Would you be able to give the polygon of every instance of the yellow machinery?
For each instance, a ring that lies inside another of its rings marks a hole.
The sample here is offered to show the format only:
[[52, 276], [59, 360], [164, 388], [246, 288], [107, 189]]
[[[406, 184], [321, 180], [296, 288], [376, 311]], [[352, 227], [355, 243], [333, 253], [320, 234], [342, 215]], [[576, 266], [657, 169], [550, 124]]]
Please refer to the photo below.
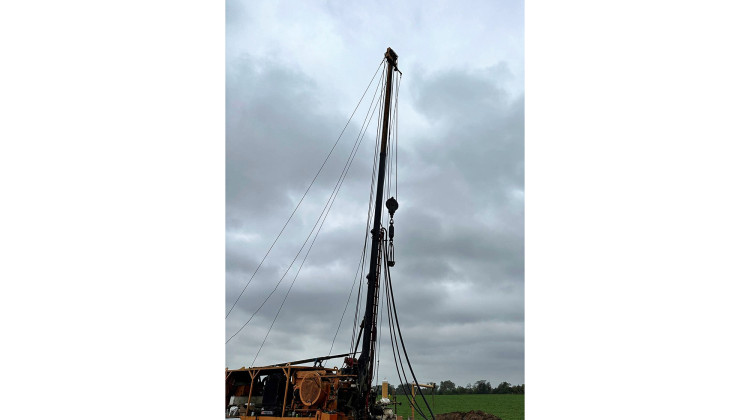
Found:
[[[394, 196], [383, 203], [389, 139], [393, 82], [394, 72], [400, 72], [397, 67], [397, 54], [388, 47], [384, 59], [387, 64], [384, 92], [377, 185], [372, 223], [369, 271], [367, 275], [367, 291], [364, 309], [364, 316], [356, 343], [350, 353], [269, 366], [226, 370], [226, 397], [227, 417], [258, 420], [280, 420], [290, 417], [313, 417], [317, 420], [385, 420], [397, 417], [392, 413], [386, 414], [387, 407], [376, 401], [375, 391], [371, 387], [376, 360], [378, 306], [381, 277], [380, 268], [384, 252], [389, 255], [385, 278], [389, 278], [388, 268], [393, 266], [393, 214], [399, 206]], [[344, 356], [343, 368], [324, 368], [318, 362]], [[387, 230], [380, 223], [384, 203], [391, 216], [391, 224]], [[390, 247], [385, 249], [386, 231], [390, 239]], [[393, 310], [399, 335], [400, 330], [394, 304]], [[405, 347], [403, 353], [411, 369]], [[302, 366], [308, 362], [314, 362], [313, 366]], [[392, 298], [392, 289], [385, 293]], [[361, 351], [359, 345], [361, 336], [362, 340]]]
[[244, 420], [255, 419], [261, 416], [265, 420], [273, 420], [285, 417], [314, 417], [318, 420], [349, 420], [347, 407], [359, 396], [354, 387], [357, 375], [353, 373], [352, 364], [356, 362], [351, 358], [346, 358], [345, 362], [350, 364], [343, 369], [314, 366], [305, 366], [297, 364], [303, 361], [272, 366], [244, 368], [226, 371], [226, 406], [236, 408], [231, 412], [227, 411], [227, 417], [238, 417]]

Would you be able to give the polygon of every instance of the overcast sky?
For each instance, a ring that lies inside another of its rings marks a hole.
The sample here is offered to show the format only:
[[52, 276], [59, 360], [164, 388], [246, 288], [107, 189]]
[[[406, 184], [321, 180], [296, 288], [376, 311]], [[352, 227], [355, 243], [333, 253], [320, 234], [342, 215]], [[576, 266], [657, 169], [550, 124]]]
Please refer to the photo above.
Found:
[[[383, 2], [379, 5], [347, 2], [297, 2], [293, 8], [266, 1], [246, 2], [229, 0], [226, 11], [226, 295], [227, 311], [236, 299], [318, 170], [389, 47], [399, 55], [399, 68], [403, 73], [399, 98], [398, 198], [400, 205], [395, 217], [396, 266], [391, 270], [396, 303], [407, 349], [420, 382], [450, 380], [461, 386], [486, 378], [495, 387], [499, 382], [524, 383], [524, 18], [523, 1], [471, 2], [471, 8], [456, 2]], [[376, 124], [372, 124], [329, 216], [255, 364], [278, 363], [328, 354], [356, 272], [364, 237]], [[307, 197], [226, 322], [226, 338], [235, 333], [274, 288], [311, 229], [341, 172], [367, 108], [359, 110]], [[232, 369], [250, 365], [296, 272], [298, 262], [258, 314], [226, 347], [226, 365]], [[334, 354], [348, 352], [353, 316], [353, 298], [334, 346]], [[397, 381], [389, 348], [382, 342], [379, 380]]]

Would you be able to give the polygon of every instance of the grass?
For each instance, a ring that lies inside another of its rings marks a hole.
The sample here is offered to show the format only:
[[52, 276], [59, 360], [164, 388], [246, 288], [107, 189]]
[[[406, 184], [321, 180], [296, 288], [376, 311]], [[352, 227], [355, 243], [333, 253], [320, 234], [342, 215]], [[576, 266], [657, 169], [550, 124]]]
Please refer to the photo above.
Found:
[[[496, 394], [464, 395], [434, 395], [434, 404], [431, 396], [427, 393], [424, 394], [427, 400], [431, 405], [433, 413], [436, 414], [458, 411], [465, 412], [473, 410], [479, 410], [496, 415], [503, 420], [524, 420], [524, 395]], [[411, 410], [406, 396], [398, 395], [395, 400], [401, 403], [397, 409], [397, 414], [402, 416], [406, 420], [411, 414]], [[428, 413], [418, 393], [417, 400], [418, 405], [426, 414]], [[417, 419], [421, 418], [418, 412], [415, 412]]]

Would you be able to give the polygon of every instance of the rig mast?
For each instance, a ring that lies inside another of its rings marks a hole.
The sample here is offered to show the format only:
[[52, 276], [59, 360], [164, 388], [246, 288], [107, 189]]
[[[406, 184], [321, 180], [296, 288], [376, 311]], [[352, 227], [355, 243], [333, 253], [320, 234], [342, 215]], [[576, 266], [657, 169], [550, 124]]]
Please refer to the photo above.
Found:
[[387, 146], [389, 130], [393, 75], [398, 70], [397, 63], [398, 55], [389, 47], [384, 55], [387, 61], [387, 72], [380, 152], [376, 196], [373, 221], [370, 264], [367, 277], [368, 287], [363, 328], [363, 343], [362, 350], [358, 363], [359, 368], [358, 377], [360, 396], [359, 408], [363, 418], [367, 418], [366, 414], [369, 410], [371, 385], [373, 376], [375, 348], [377, 337], [377, 321], [378, 301], [376, 297], [379, 283], [379, 255], [381, 228], [381, 217], [383, 202], [383, 192], [387, 155]]

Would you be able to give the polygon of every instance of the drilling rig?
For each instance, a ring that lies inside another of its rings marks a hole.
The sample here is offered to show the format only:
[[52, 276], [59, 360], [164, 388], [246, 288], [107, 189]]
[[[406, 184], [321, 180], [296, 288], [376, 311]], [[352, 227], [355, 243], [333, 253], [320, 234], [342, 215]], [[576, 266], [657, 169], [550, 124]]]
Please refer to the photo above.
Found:
[[[386, 270], [394, 264], [392, 256], [393, 226], [393, 216], [398, 206], [396, 199], [392, 197], [386, 201], [385, 206], [390, 214], [391, 220], [388, 230], [381, 226], [383, 200], [392, 112], [391, 106], [394, 74], [399, 71], [397, 65], [398, 55], [389, 47], [385, 53], [386, 69], [378, 167], [377, 184], [371, 234], [371, 241], [365, 310], [353, 353], [314, 358], [267, 366], [225, 370], [227, 417], [246, 419], [280, 420], [289, 417], [313, 417], [317, 420], [369, 420], [395, 417], [390, 409], [388, 415], [384, 415], [383, 404], [379, 403], [372, 387], [378, 331], [377, 319], [382, 265], [384, 254], [388, 257]], [[323, 360], [343, 358], [341, 367], [326, 368], [322, 364]], [[390, 248], [387, 244], [386, 236], [390, 236]], [[361, 338], [362, 344], [361, 351], [359, 345]]]

